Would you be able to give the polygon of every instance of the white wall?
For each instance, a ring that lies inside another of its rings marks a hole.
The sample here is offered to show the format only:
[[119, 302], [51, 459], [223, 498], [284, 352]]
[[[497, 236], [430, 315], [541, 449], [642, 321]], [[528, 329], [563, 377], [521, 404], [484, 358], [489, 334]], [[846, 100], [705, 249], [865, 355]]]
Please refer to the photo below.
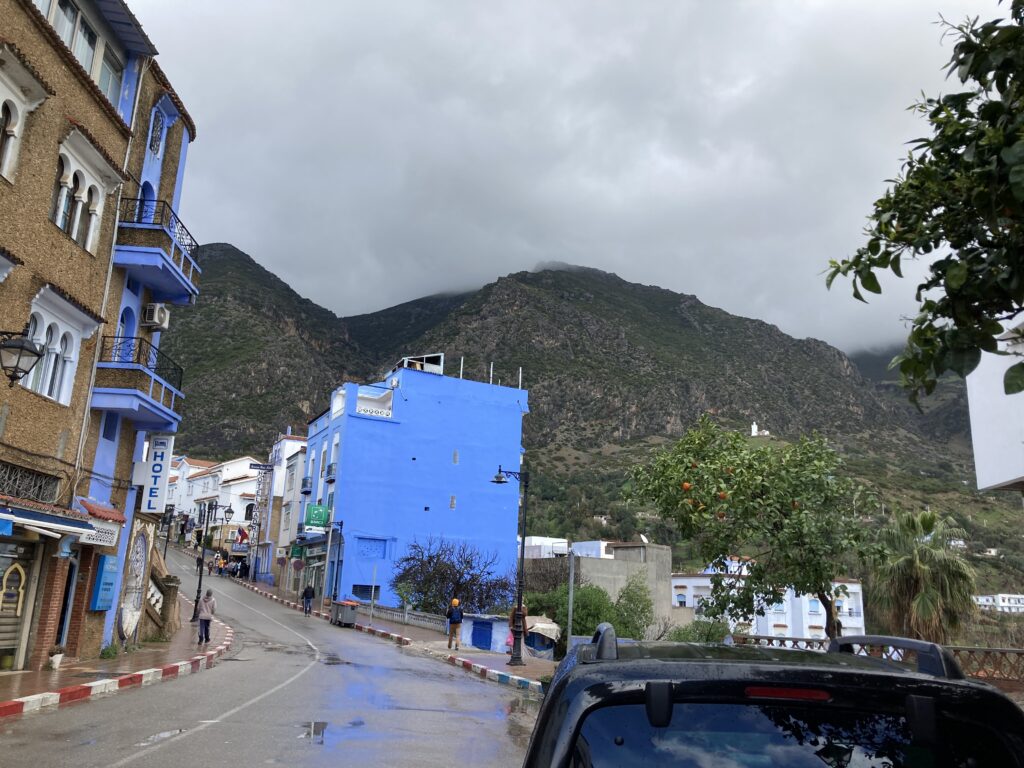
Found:
[[1003, 377], [1006, 370], [1022, 358], [1015, 356], [1005, 356], [983, 353], [981, 361], [976, 369], [967, 378], [970, 419], [978, 488], [983, 490], [1017, 486], [1024, 489], [1024, 393], [1009, 396], [1004, 393]]

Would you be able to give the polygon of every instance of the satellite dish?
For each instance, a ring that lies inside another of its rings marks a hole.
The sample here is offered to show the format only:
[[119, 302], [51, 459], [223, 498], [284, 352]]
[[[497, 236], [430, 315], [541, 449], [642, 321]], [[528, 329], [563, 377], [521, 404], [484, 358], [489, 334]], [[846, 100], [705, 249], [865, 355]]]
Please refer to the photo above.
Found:
[[397, 377], [392, 377], [389, 382], [389, 387], [392, 389], [396, 389], [399, 385], [399, 381]]
[[641, 533], [640, 536], [642, 543], [646, 544], [650, 543], [648, 539], [645, 535]]

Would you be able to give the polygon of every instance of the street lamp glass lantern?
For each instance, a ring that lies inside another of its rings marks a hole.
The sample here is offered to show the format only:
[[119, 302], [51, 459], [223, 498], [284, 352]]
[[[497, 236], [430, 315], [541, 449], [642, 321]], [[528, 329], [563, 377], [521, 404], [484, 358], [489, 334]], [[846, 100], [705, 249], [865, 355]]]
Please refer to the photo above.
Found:
[[233, 509], [229, 506], [224, 512], [224, 517], [227, 522], [230, 522], [233, 516]]
[[492, 483], [499, 484], [506, 484], [509, 482], [508, 479], [503, 472], [499, 466], [499, 469], [495, 476], [491, 481]]
[[23, 334], [3, 341], [0, 345], [0, 367], [9, 379], [11, 386], [29, 373], [40, 360], [43, 354], [42, 346], [33, 341]]

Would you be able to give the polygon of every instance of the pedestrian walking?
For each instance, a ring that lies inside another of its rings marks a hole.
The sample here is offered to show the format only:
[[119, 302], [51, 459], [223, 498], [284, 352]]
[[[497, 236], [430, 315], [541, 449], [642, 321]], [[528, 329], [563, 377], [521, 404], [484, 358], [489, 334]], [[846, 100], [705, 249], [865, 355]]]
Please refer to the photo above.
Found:
[[217, 562], [217, 569], [219, 577], [223, 577], [224, 573], [224, 562], [222, 557], [218, 557]]
[[210, 626], [216, 610], [216, 602], [214, 598], [212, 589], [207, 589], [204, 597], [200, 600], [198, 612], [199, 626], [199, 636], [198, 645], [202, 647], [210, 642]]
[[212, 576], [213, 569], [214, 567], [214, 563], [213, 559], [210, 559], [207, 563], [208, 576]]
[[459, 650], [459, 646], [461, 634], [461, 625], [463, 618], [463, 612], [461, 608], [459, 599], [453, 597], [451, 604], [446, 613], [446, 617], [449, 623], [448, 644], [450, 650], [454, 639], [455, 650]]
[[196, 571], [197, 575], [201, 575], [201, 573], [203, 566], [203, 559], [201, 555], [197, 555], [195, 559], [196, 561]]
[[314, 588], [308, 583], [302, 593], [304, 615], [308, 617], [311, 613], [312, 607], [312, 602], [315, 595]]

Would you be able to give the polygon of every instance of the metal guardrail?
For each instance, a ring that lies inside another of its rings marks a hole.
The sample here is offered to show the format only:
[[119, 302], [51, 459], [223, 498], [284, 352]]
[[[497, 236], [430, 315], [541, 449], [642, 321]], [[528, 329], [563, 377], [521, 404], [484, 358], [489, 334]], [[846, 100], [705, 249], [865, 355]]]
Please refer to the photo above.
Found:
[[140, 224], [151, 224], [161, 226], [169, 233], [189, 257], [193, 257], [198, 244], [169, 204], [163, 200], [148, 200], [141, 198], [122, 198], [119, 215], [121, 223]]
[[[988, 680], [1024, 681], [1024, 649], [1009, 649], [974, 647], [946, 646], [966, 676]], [[734, 635], [733, 640], [738, 645], [752, 645], [818, 651], [827, 651], [829, 643], [828, 639], [780, 637], [749, 635]], [[917, 663], [916, 651], [880, 645], [858, 647], [855, 654], [875, 657], [902, 664], [913, 665]]]
[[[445, 634], [447, 619], [443, 616], [401, 608], [383, 607], [374, 604], [373, 611], [373, 617], [392, 622], [434, 630]], [[361, 602], [356, 612], [366, 615], [370, 615], [370, 602]]]
[[104, 363], [130, 363], [142, 365], [176, 389], [181, 390], [184, 370], [168, 356], [152, 345], [149, 340], [139, 337], [105, 336], [103, 340], [100, 361]]

